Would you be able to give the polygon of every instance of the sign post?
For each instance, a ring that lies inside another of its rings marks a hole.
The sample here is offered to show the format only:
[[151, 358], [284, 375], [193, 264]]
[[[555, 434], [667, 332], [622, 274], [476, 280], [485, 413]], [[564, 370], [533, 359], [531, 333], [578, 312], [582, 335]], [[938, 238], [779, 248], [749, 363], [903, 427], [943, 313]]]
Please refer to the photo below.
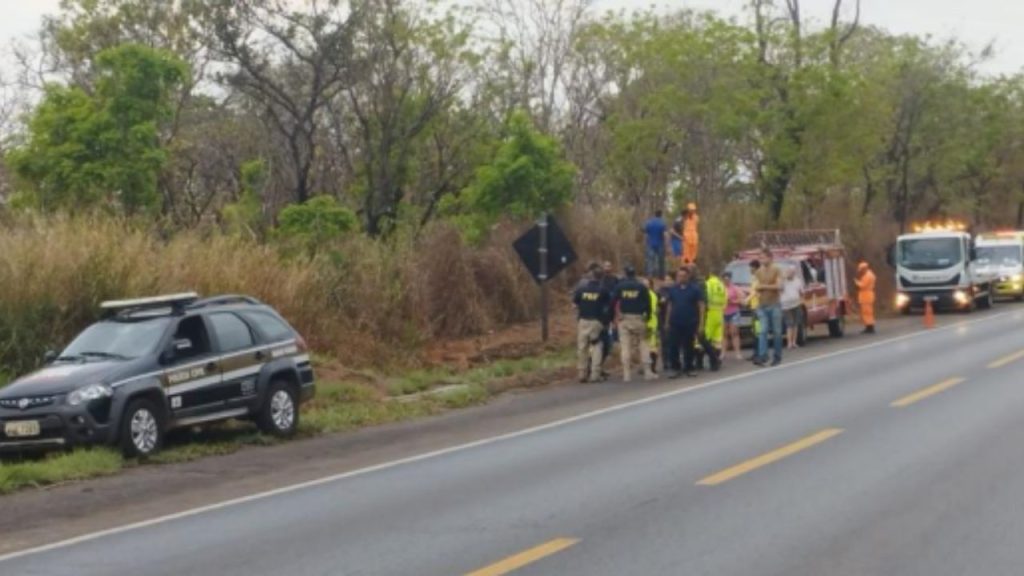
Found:
[[545, 213], [538, 224], [539, 227], [540, 237], [538, 253], [539, 257], [539, 272], [538, 279], [540, 283], [541, 330], [542, 338], [542, 342], [547, 343], [549, 336], [548, 285], [547, 287], [548, 271], [548, 215]]
[[577, 258], [569, 241], [550, 214], [544, 214], [538, 222], [515, 241], [513, 247], [524, 265], [538, 284], [540, 291], [541, 325], [541, 337], [545, 343], [549, 338], [549, 321], [550, 311], [548, 287], [548, 281], [574, 262]]

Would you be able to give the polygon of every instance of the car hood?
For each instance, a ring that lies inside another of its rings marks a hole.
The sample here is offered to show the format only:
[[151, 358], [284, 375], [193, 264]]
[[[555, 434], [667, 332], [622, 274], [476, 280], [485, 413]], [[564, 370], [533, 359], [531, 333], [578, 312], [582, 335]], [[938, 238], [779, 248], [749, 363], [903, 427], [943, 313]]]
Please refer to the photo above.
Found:
[[130, 369], [130, 363], [123, 361], [98, 361], [83, 363], [62, 363], [50, 365], [16, 380], [0, 390], [0, 398], [7, 398], [67, 393], [81, 386], [99, 383], [109, 383], [119, 378]]

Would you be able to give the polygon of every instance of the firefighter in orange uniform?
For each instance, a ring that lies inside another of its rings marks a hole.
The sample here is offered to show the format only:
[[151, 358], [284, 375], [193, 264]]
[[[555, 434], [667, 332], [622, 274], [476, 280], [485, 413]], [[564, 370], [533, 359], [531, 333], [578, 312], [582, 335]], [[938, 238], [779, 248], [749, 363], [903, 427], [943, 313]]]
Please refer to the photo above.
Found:
[[855, 283], [858, 289], [858, 302], [861, 312], [861, 317], [864, 327], [863, 333], [868, 334], [875, 334], [875, 313], [874, 309], [876, 297], [875, 291], [876, 283], [876, 277], [867, 262], [861, 261], [858, 266], [857, 275], [855, 279]]
[[683, 217], [683, 253], [682, 260], [684, 265], [694, 264], [698, 256], [699, 234], [698, 230], [699, 218], [697, 211], [697, 207], [695, 203], [689, 203]]

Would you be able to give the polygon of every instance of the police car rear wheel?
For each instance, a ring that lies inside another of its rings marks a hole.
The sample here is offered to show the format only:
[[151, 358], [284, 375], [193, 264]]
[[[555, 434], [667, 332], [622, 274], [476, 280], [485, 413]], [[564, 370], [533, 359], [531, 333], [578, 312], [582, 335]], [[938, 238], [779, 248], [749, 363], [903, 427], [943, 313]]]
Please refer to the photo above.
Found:
[[150, 400], [140, 399], [132, 402], [125, 411], [122, 422], [120, 441], [123, 454], [129, 458], [145, 458], [157, 452], [162, 447], [164, 432], [162, 422], [156, 407]]
[[291, 436], [297, 430], [299, 415], [294, 388], [285, 382], [275, 382], [270, 387], [265, 404], [257, 420], [259, 427], [263, 432], [282, 437]]

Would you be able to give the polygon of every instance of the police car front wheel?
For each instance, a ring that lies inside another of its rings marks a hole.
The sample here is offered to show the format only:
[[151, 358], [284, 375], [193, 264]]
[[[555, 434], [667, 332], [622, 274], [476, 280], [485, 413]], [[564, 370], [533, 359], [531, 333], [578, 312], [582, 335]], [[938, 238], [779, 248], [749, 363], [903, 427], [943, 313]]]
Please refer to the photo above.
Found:
[[294, 387], [285, 382], [274, 382], [268, 391], [267, 399], [256, 421], [263, 432], [283, 437], [293, 435], [298, 426], [299, 414]]
[[120, 439], [121, 448], [124, 455], [129, 458], [144, 458], [157, 452], [163, 444], [164, 429], [159, 411], [151, 401], [144, 399], [139, 399], [131, 402], [126, 410], [122, 419]]

